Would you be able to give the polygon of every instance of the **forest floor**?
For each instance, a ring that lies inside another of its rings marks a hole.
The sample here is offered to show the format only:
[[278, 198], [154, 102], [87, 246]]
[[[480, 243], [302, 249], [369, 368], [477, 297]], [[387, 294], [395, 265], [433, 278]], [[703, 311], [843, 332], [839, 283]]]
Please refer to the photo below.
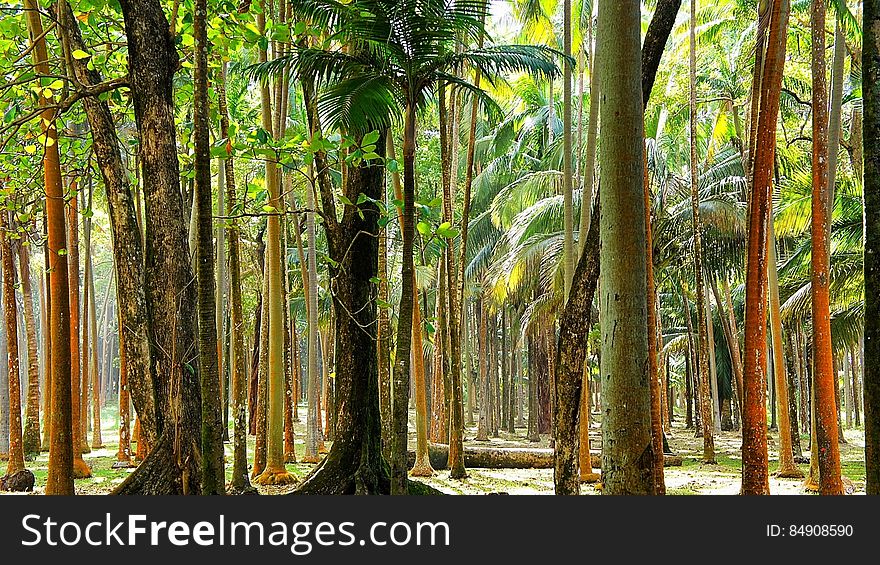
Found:
[[[735, 495], [739, 492], [741, 476], [741, 438], [738, 432], [723, 432], [715, 437], [716, 464], [709, 465], [701, 463], [702, 439], [694, 437], [693, 431], [676, 422], [667, 440], [673, 452], [682, 457], [682, 466], [665, 468], [667, 495]], [[436, 471], [433, 477], [418, 479], [448, 494], [478, 494], [501, 493], [515, 495], [553, 494], [553, 469], [468, 469], [468, 478], [462, 481], [450, 480], [448, 470]], [[82, 456], [92, 469], [92, 478], [76, 480], [76, 494], [108, 494], [134, 469], [113, 469], [118, 443], [116, 407], [107, 407], [102, 414], [102, 436], [105, 443], [103, 448], [94, 450]], [[841, 445], [842, 474], [853, 482], [855, 494], [865, 494], [864, 436], [862, 429], [848, 429], [844, 431], [847, 443]], [[540, 442], [528, 442], [525, 428], [517, 428], [517, 434], [501, 432], [500, 437], [490, 438], [490, 442], [475, 442], [476, 428], [472, 426], [465, 431], [465, 446], [550, 448], [549, 437], [542, 434]], [[771, 494], [808, 494], [801, 479], [781, 479], [770, 476]], [[48, 454], [44, 452], [34, 460], [27, 462], [27, 467], [34, 472], [36, 479], [35, 495], [44, 493], [47, 471]], [[295, 424], [297, 456], [300, 460], [304, 447], [305, 419]], [[777, 433], [769, 433], [770, 465], [771, 475], [776, 467]], [[314, 467], [310, 464], [288, 464], [288, 471], [304, 479]], [[296, 487], [260, 487], [260, 494], [283, 494]], [[226, 443], [227, 479], [231, 479], [232, 443]], [[414, 414], [410, 414], [410, 449], [415, 449]], [[599, 494], [598, 490], [590, 485], [583, 485], [582, 494]], [[252, 460], [254, 437], [248, 437], [249, 460]], [[808, 457], [808, 436], [802, 436], [801, 442]], [[600, 431], [598, 423], [594, 423], [592, 437], [599, 437]], [[809, 464], [798, 465], [804, 473], [808, 473]], [[598, 445], [593, 445], [593, 452], [599, 454]]]

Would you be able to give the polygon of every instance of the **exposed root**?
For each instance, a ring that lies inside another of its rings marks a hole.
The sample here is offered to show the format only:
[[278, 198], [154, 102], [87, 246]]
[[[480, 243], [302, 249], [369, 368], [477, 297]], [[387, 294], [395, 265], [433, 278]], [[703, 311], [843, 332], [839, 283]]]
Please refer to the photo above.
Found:
[[301, 461], [302, 463], [317, 464], [321, 462], [322, 458], [318, 455], [304, 455]]
[[599, 473], [594, 473], [584, 473], [580, 475], [580, 482], [583, 484], [594, 484], [599, 483], [601, 476]]
[[264, 486], [271, 485], [277, 486], [294, 484], [298, 482], [297, 477], [284, 469], [274, 469], [266, 468], [255, 480], [256, 483]]
[[129, 458], [122, 458], [113, 463], [111, 468], [116, 469], [132, 468], [136, 466], [132, 462]]
[[75, 458], [73, 465], [73, 474], [75, 479], [79, 479], [90, 478], [92, 475], [90, 467], [86, 464], [84, 460], [80, 458]]
[[434, 472], [433, 468], [431, 467], [430, 463], [421, 463], [417, 462], [416, 464], [410, 472], [410, 475], [416, 477], [429, 477], [433, 476]]
[[804, 485], [803, 485], [806, 491], [811, 492], [819, 492], [819, 483], [814, 477], [810, 476], [806, 478]]
[[778, 478], [782, 478], [801, 479], [806, 478], [804, 474], [800, 469], [796, 467], [780, 469], [772, 475]]
[[297, 463], [297, 460], [295, 452], [289, 452], [284, 454], [284, 462], [287, 464], [292, 464]]

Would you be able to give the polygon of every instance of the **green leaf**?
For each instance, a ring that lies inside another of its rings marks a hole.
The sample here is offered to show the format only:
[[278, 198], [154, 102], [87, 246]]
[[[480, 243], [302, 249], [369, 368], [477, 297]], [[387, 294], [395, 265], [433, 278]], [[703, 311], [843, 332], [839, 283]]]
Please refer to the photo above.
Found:
[[378, 131], [374, 130], [374, 131], [367, 133], [364, 137], [362, 141], [362, 146], [366, 146], [375, 144], [378, 140], [380, 135]]
[[343, 195], [339, 195], [339, 199], [343, 204], [347, 205], [354, 206], [354, 203], [349, 199]]
[[427, 222], [421, 221], [417, 225], [417, 229], [419, 233], [426, 237], [431, 236], [431, 226]]
[[78, 49], [73, 51], [71, 55], [72, 55], [74, 59], [79, 60], [86, 59], [92, 56], [86, 52]]
[[386, 161], [386, 167], [388, 171], [392, 173], [396, 173], [399, 172], [399, 163], [395, 160], [391, 159], [391, 160]]

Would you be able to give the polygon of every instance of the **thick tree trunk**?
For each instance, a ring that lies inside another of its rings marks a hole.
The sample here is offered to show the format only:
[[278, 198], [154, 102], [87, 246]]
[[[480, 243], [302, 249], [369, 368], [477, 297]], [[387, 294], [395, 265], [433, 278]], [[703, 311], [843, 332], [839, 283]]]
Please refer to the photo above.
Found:
[[[83, 102], [89, 122], [93, 147], [102, 176], [107, 197], [114, 256], [114, 267], [120, 323], [126, 331], [120, 333], [120, 351], [124, 351], [126, 361], [128, 389], [149, 441], [155, 440], [157, 433], [155, 378], [152, 372], [149, 337], [150, 333], [144, 281], [143, 249], [134, 196], [130, 190], [127, 171], [122, 160], [114, 122], [107, 103], [96, 97], [85, 97]], [[70, 49], [86, 50], [77, 22], [69, 6], [65, 1], [61, 15], [62, 30]], [[83, 85], [93, 85], [102, 82], [97, 71], [88, 69], [88, 60], [70, 57], [72, 71]]]
[[[600, 230], [601, 293], [602, 376], [604, 401], [603, 428], [603, 468], [604, 494], [654, 494], [654, 460], [651, 437], [650, 382], [648, 371], [648, 343], [646, 271], [646, 232], [644, 202], [644, 141], [643, 108], [639, 96], [642, 60], [640, 49], [640, 3], [635, 0], [618, 1], [602, 0], [599, 6], [599, 75], [605, 99], [601, 109], [603, 143], [600, 149], [600, 174], [604, 187], [600, 194]], [[557, 492], [578, 492], [577, 474], [560, 476], [556, 473]], [[577, 447], [576, 436], [565, 442], [567, 451]], [[581, 375], [577, 374], [572, 393], [579, 392]], [[560, 449], [564, 459], [570, 459], [577, 453], [568, 454]], [[566, 393], [575, 400], [580, 396]], [[565, 431], [577, 430], [573, 425]]]
[[[555, 366], [557, 372], [556, 379], [557, 409], [555, 429], [558, 436], [557, 440], [556, 493], [577, 493], [578, 462], [576, 441], [577, 433], [577, 418], [586, 341], [591, 327], [589, 316], [599, 276], [599, 231], [594, 220], [585, 236], [584, 247], [574, 271], [570, 295], [560, 318], [560, 328]], [[681, 5], [681, 0], [662, 0], [658, 5], [648, 29], [642, 48], [641, 80], [642, 108], [647, 104], [662, 54]], [[599, 198], [595, 199], [592, 217], [598, 219]], [[600, 62], [604, 54], [598, 53], [596, 59]], [[535, 377], [530, 371], [530, 381]]]
[[149, 492], [169, 494], [199, 494], [201, 478], [200, 458], [201, 400], [196, 354], [195, 285], [188, 253], [187, 220], [179, 187], [180, 176], [177, 154], [174, 100], [172, 83], [178, 64], [178, 57], [165, 15], [158, 0], [120, 0], [128, 45], [129, 80], [136, 121], [140, 135], [141, 161], [146, 211], [145, 218], [144, 283], [150, 331], [151, 360], [155, 391], [158, 439], [152, 443], [153, 450], [141, 466], [116, 489], [117, 494], [135, 494]]

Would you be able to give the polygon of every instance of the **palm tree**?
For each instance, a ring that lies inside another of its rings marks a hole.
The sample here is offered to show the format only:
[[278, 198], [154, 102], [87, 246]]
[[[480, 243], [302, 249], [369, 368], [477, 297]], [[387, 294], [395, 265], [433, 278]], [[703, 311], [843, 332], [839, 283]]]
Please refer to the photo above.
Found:
[[770, 200], [776, 140], [776, 127], [786, 47], [789, 6], [788, 0], [775, 0], [771, 8], [769, 29], [762, 81], [760, 107], [755, 131], [756, 147], [753, 162], [753, 176], [749, 220], [748, 257], [746, 279], [746, 301], [744, 361], [743, 426], [743, 471], [742, 494], [769, 494], [765, 399], [767, 364], [766, 332], [768, 295], [767, 282], [767, 257], [769, 229]]
[[651, 451], [651, 419], [648, 368], [646, 241], [644, 189], [644, 122], [641, 96], [640, 1], [600, 0], [597, 38], [599, 45], [598, 64], [605, 101], [601, 108], [603, 143], [600, 149], [600, 174], [604, 186], [600, 194], [600, 262], [602, 357], [603, 393], [607, 407], [603, 420], [603, 470], [604, 492], [610, 494], [654, 494], [653, 457], [643, 456]]
[[407, 493], [406, 436], [414, 293], [413, 274], [415, 175], [415, 148], [418, 110], [425, 107], [438, 80], [465, 90], [488, 104], [492, 104], [483, 90], [449, 72], [452, 68], [473, 68], [489, 79], [503, 73], [524, 72], [553, 77], [559, 72], [552, 60], [558, 53], [548, 48], [528, 46], [496, 46], [458, 51], [454, 49], [456, 38], [467, 44], [485, 36], [483, 20], [488, 6], [481, 2], [426, 0], [358, 0], [344, 5], [329, 1], [296, 3], [295, 9], [315, 23], [332, 29], [335, 36], [346, 45], [346, 50], [301, 47], [263, 67], [268, 73], [290, 68], [301, 76], [315, 76], [327, 83], [317, 103], [325, 125], [342, 126], [351, 134], [363, 134], [393, 125], [403, 113], [403, 172], [401, 305], [399, 310], [393, 382], [391, 492], [397, 494]]
[[833, 363], [831, 341], [829, 279], [830, 222], [828, 160], [828, 129], [825, 48], [825, 0], [813, 0], [811, 15], [812, 45], [813, 147], [812, 250], [812, 303], [814, 379], [813, 387], [815, 396], [816, 441], [818, 448], [819, 485], [821, 494], [843, 494], [843, 484], [841, 480], [835, 393], [837, 388], [837, 378]]

